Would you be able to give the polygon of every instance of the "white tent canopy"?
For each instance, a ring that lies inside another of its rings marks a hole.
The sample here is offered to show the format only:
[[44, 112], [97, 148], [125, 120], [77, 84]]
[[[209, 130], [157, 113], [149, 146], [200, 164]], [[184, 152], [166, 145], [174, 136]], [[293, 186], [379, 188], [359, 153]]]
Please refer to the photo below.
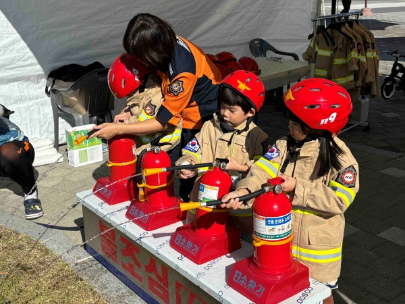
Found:
[[249, 41], [253, 38], [262, 38], [281, 50], [301, 54], [308, 44], [307, 36], [312, 32], [311, 18], [316, 10], [318, 0], [260, 0], [252, 1], [230, 0], [210, 1], [192, 0], [186, 1], [140, 0], [136, 1], [130, 0], [105, 1], [101, 0], [66, 0], [62, 1], [44, 0], [29, 1], [23, 0], [1, 0], [0, 5], [0, 69], [0, 103], [15, 111], [11, 119], [30, 137], [53, 138], [53, 122], [50, 100], [44, 93], [46, 78], [49, 72], [63, 65], [73, 63], [85, 65], [98, 61], [108, 68], [118, 54], [123, 53], [122, 38], [129, 20], [138, 13], [147, 12], [156, 15], [170, 23], [177, 34], [191, 41], [208, 53], [215, 54], [221, 51], [231, 51], [236, 57], [251, 56], [248, 46]]

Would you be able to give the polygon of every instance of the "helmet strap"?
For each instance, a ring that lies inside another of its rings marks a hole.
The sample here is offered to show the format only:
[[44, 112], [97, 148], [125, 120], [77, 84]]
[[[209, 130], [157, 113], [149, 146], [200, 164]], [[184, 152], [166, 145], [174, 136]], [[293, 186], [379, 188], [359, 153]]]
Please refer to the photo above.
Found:
[[138, 89], [139, 91], [139, 93], [143, 93], [145, 89], [147, 81], [148, 81], [150, 74], [146, 74], [143, 78], [140, 85]]

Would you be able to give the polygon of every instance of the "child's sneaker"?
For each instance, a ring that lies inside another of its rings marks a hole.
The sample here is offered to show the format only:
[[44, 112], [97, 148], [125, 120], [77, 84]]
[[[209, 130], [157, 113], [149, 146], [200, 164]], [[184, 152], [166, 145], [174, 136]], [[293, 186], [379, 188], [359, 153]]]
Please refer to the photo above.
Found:
[[43, 211], [40, 200], [38, 199], [28, 199], [24, 201], [25, 211], [25, 215], [26, 219], [36, 219], [43, 216]]

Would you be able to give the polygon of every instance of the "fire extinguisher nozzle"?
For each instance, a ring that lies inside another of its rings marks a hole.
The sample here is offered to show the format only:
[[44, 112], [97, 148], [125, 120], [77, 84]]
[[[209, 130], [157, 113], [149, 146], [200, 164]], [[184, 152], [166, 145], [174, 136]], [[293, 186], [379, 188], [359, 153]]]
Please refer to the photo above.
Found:
[[160, 173], [163, 172], [167, 172], [163, 170], [166, 168], [147, 168], [149, 169], [144, 169], [143, 172], [144, 176], [147, 176]]
[[83, 141], [87, 139], [87, 135], [84, 135], [79, 138], [75, 140], [74, 141], [74, 145], [76, 146], [80, 145]]
[[200, 208], [201, 207], [201, 203], [199, 202], [189, 202], [187, 203], [180, 203], [180, 210], [183, 211], [194, 209]]

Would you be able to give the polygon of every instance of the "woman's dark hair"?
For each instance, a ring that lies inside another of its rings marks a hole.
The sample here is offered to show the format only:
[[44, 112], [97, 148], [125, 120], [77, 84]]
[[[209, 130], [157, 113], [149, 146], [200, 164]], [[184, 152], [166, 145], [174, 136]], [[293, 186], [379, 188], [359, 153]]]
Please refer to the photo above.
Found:
[[133, 17], [128, 24], [123, 40], [123, 46], [127, 53], [138, 58], [142, 62], [163, 72], [167, 71], [172, 58], [176, 43], [176, 36], [172, 28], [168, 23], [153, 15], [146, 13], [140, 13]]
[[219, 92], [219, 102], [220, 100], [219, 107], [221, 102], [229, 106], [240, 106], [242, 110], [243, 110], [245, 114], [249, 112], [253, 107], [251, 103], [239, 94], [230, 88], [222, 85], [220, 85]]
[[296, 123], [299, 123], [303, 131], [307, 136], [307, 139], [310, 140], [318, 139], [320, 143], [320, 151], [319, 155], [320, 161], [320, 166], [319, 170], [317, 174], [319, 177], [323, 176], [327, 174], [331, 168], [333, 168], [338, 171], [343, 167], [340, 161], [340, 156], [344, 154], [344, 151], [338, 146], [334, 140], [330, 131], [324, 130], [319, 130], [310, 128], [309, 126], [293, 113], [288, 109], [287, 113], [290, 120]]

